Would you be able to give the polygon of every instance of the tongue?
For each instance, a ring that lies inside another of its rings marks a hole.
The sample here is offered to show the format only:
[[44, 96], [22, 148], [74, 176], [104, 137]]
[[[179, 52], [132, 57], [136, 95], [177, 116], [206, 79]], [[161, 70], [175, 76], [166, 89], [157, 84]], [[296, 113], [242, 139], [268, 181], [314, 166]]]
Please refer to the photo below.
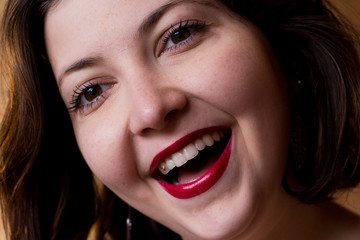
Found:
[[209, 156], [205, 159], [200, 159], [196, 158], [189, 161], [186, 164], [179, 168], [178, 176], [178, 180], [179, 184], [186, 184], [195, 181], [205, 174], [211, 167], [216, 161], [219, 157], [220, 156], [214, 155], [210, 156], [209, 158]]

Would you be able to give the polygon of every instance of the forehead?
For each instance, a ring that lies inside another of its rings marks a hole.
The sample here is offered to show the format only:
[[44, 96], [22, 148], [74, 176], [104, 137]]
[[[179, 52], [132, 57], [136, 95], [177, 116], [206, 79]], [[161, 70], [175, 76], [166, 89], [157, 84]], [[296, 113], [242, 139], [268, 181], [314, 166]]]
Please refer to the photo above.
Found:
[[48, 11], [45, 20], [45, 39], [47, 51], [55, 73], [63, 70], [58, 67], [63, 66], [77, 58], [82, 57], [85, 53], [89, 54], [97, 52], [103, 51], [102, 46], [114, 47], [125, 49], [130, 48], [130, 42], [126, 41], [134, 32], [135, 27], [140, 24], [144, 16], [148, 14], [153, 9], [168, 3], [166, 0], [154, 0], [150, 1], [144, 0], [62, 0]]
[[105, 21], [114, 20], [114, 24], [117, 22], [136, 24], [136, 19], [140, 20], [151, 13], [160, 13], [160, 15], [164, 12], [176, 6], [188, 3], [216, 6], [220, 6], [219, 2], [215, 0], [136, 0], [61, 0], [48, 11], [45, 21], [47, 25], [52, 24], [57, 20], [60, 20], [62, 24], [70, 23], [77, 24], [82, 21], [88, 24], [93, 23], [93, 28]]
[[[77, 58], [81, 58], [85, 54], [92, 54], [102, 52], [104, 56], [110, 56], [112, 52], [106, 52], [106, 49], [116, 49], [119, 53], [137, 46], [137, 38], [142, 31], [150, 27], [170, 11], [170, 16], [176, 19], [181, 19], [186, 16], [186, 12], [197, 11], [201, 11], [198, 6], [207, 6], [211, 5], [213, 10], [220, 7], [219, 3], [214, 0], [116, 0], [61, 0], [48, 11], [45, 20], [45, 39], [47, 51], [55, 74], [64, 70], [62, 67]], [[174, 7], [178, 11], [171, 11]], [[203, 11], [209, 11], [208, 7]], [[164, 21], [168, 26], [169, 22]]]
[[[130, 26], [136, 24], [141, 18], [139, 17], [146, 13], [146, 1], [134, 0], [129, 1], [119, 0], [61, 0], [53, 7], [47, 13], [45, 20], [45, 32], [46, 36], [54, 36], [58, 37], [69, 33], [79, 35], [86, 33], [90, 38], [92, 32], [97, 33], [100, 27], [104, 31], [110, 31], [116, 26], [120, 24], [123, 29], [130, 25]], [[151, 1], [149, 5], [161, 4], [161, 0]]]

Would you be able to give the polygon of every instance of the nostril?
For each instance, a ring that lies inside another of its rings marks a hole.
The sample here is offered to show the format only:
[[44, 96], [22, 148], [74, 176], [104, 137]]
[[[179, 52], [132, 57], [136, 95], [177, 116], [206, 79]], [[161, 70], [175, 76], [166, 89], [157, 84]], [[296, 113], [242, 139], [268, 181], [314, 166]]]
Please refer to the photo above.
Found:
[[182, 94], [174, 94], [174, 93], [170, 96], [172, 97], [168, 103], [168, 107], [167, 109], [169, 110], [167, 114], [166, 114], [164, 118], [164, 122], [168, 122], [172, 120], [180, 114], [180, 112], [184, 112], [187, 107], [188, 102], [186, 96]]
[[166, 122], [174, 118], [175, 115], [177, 114], [178, 110], [172, 110], [168, 113], [167, 113], [164, 119], [165, 123]]
[[152, 128], [146, 128], [142, 130], [142, 134], [145, 135], [152, 130], [150, 129]]
[[147, 94], [138, 94], [137, 101], [134, 100], [133, 111], [131, 111], [130, 128], [132, 133], [137, 134], [147, 134], [153, 130], [159, 130], [166, 127], [166, 126], [181, 116], [187, 105], [187, 99], [185, 95], [179, 92], [170, 91], [170, 90], [161, 94], [157, 91], [148, 91]]
[[141, 133], [146, 135], [146, 134], [154, 129], [160, 129], [170, 122], [174, 121], [178, 114], [179, 114], [180, 110], [174, 109], [176, 110], [172, 110], [167, 113], [161, 122], [159, 120], [158, 125], [154, 125], [151, 127], [144, 128]]

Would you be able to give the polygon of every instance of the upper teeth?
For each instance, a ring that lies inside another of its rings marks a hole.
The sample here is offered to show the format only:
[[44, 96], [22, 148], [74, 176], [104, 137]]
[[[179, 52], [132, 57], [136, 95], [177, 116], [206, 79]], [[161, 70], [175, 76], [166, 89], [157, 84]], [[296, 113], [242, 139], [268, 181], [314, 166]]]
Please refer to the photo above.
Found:
[[206, 146], [213, 146], [215, 142], [220, 141], [221, 138], [224, 137], [224, 133], [221, 131], [215, 131], [210, 134], [206, 134], [200, 138], [197, 139], [193, 142], [187, 145], [186, 147], [179, 151], [173, 154], [162, 162], [158, 168], [160, 172], [164, 174], [165, 175], [170, 172], [170, 171], [176, 167], [179, 167], [183, 165], [188, 161], [196, 157], [200, 151], [204, 150]]

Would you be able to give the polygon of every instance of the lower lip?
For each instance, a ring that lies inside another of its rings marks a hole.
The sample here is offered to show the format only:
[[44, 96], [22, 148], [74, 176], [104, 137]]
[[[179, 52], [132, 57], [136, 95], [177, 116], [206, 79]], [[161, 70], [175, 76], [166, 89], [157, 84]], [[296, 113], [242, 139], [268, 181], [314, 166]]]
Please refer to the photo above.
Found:
[[199, 195], [205, 192], [215, 185], [221, 177], [225, 171], [228, 165], [231, 154], [231, 144], [232, 140], [230, 139], [228, 143], [221, 156], [207, 172], [197, 180], [187, 184], [174, 185], [170, 184], [163, 180], [159, 180], [160, 185], [171, 195], [176, 198], [181, 199], [188, 199]]

